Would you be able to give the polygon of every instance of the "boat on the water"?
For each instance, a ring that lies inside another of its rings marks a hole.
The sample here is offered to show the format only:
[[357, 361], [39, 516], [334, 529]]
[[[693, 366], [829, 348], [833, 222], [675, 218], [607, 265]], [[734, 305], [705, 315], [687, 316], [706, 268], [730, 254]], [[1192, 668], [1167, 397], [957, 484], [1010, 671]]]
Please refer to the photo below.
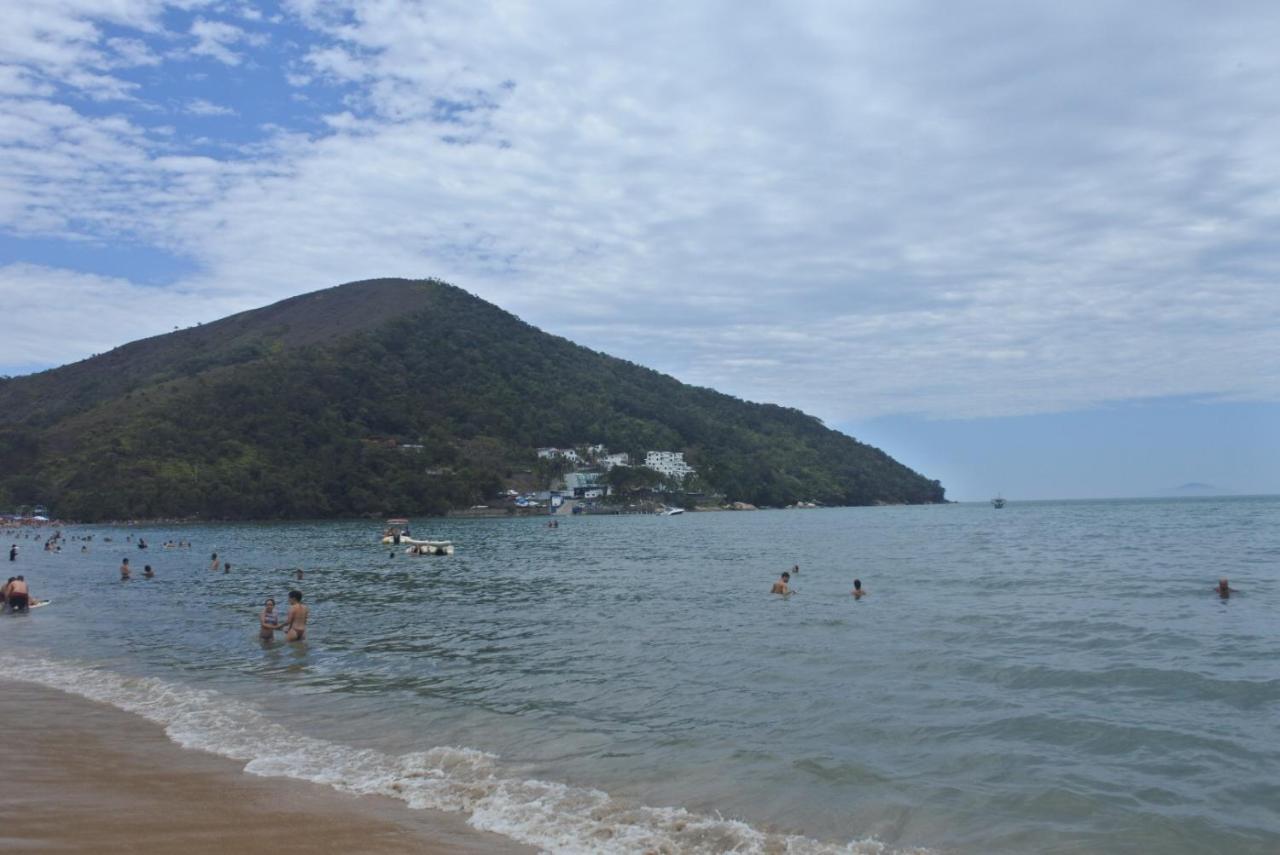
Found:
[[1006, 501], [1003, 497], [997, 496], [990, 501], [994, 509], [999, 509], [1005, 507]]
[[684, 514], [685, 509], [677, 507], [672, 508], [665, 508], [659, 511], [658, 510], [658, 515], [665, 516], [674, 516]]
[[409, 537], [409, 520], [405, 518], [390, 518], [387, 521], [381, 540], [382, 544], [389, 544], [398, 545], [403, 542]]
[[410, 544], [404, 553], [416, 556], [450, 556], [454, 554], [454, 546], [451, 541], [418, 540], [410, 538], [402, 538], [400, 542]]

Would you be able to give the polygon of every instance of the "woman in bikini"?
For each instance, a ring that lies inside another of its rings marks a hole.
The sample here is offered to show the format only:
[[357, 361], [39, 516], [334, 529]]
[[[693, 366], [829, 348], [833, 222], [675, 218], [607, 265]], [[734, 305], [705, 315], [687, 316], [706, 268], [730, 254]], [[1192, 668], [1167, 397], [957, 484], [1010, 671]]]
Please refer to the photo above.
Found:
[[270, 641], [274, 639], [274, 633], [280, 629], [279, 615], [276, 609], [276, 604], [274, 598], [268, 598], [265, 603], [265, 607], [260, 616], [260, 639], [264, 641]]
[[302, 605], [302, 593], [297, 590], [291, 590], [288, 595], [290, 603], [285, 630], [287, 641], [299, 641], [305, 638], [307, 621], [309, 614], [309, 610], [307, 606]]

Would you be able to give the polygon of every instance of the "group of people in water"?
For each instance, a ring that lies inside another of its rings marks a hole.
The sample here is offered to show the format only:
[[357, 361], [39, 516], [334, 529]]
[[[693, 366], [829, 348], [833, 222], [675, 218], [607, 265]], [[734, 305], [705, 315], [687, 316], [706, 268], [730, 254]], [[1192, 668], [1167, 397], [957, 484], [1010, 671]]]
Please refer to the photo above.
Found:
[[[780, 578], [773, 584], [770, 593], [788, 596], [795, 592], [791, 587], [791, 579], [793, 574], [799, 574], [800, 570], [799, 565], [794, 565], [791, 570], [782, 572]], [[1228, 599], [1232, 593], [1240, 593], [1239, 589], [1231, 588], [1227, 577], [1222, 577], [1214, 589], [1221, 599]], [[857, 601], [870, 593], [863, 587], [860, 579], [854, 579], [851, 594]]]
[[[310, 608], [302, 603], [303, 593], [295, 589], [288, 592], [288, 609], [283, 615], [277, 610], [275, 598], [269, 598], [259, 617], [259, 637], [264, 641], [274, 640], [276, 632], [283, 632], [287, 641], [303, 641], [306, 637]], [[24, 574], [9, 577], [0, 590], [0, 609], [11, 612], [25, 612], [40, 602], [32, 595]], [[230, 574], [232, 565], [215, 552], [210, 555], [209, 571]], [[129, 581], [134, 577], [129, 557], [124, 556], [119, 567], [120, 581]], [[45, 551], [53, 551], [64, 538], [59, 530], [45, 542]], [[164, 548], [190, 549], [192, 544], [185, 540], [169, 540], [164, 543]], [[18, 543], [11, 543], [8, 556], [10, 562], [16, 562], [19, 555]], [[141, 575], [147, 579], [155, 578], [156, 574], [151, 564], [146, 564]], [[304, 570], [298, 568], [292, 571], [299, 582], [304, 578]], [[144, 550], [149, 548], [144, 538], [138, 537], [137, 547]], [[134, 541], [131, 534], [126, 541]], [[89, 535], [82, 540], [92, 539]]]
[[[791, 579], [793, 574], [797, 575], [801, 572], [799, 565], [794, 565], [791, 570], [782, 572], [780, 577], [772, 586], [770, 593], [787, 596], [796, 592], [791, 587]], [[855, 600], [859, 600], [870, 593], [863, 587], [860, 579], [854, 579], [851, 594]]]

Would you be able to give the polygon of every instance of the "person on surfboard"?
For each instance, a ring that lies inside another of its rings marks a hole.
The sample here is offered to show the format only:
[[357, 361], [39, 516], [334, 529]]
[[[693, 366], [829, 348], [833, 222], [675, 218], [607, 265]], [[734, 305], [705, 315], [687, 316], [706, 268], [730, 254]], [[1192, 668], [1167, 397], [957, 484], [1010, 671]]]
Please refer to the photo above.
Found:
[[35, 605], [38, 601], [31, 597], [28, 585], [23, 575], [19, 575], [6, 585], [7, 598], [7, 604], [12, 613], [26, 612], [31, 605]]

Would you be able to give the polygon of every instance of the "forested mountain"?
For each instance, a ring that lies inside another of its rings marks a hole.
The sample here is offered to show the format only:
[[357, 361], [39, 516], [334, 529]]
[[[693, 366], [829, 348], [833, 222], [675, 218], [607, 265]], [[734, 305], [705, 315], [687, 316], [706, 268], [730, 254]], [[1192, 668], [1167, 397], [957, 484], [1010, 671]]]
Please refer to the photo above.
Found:
[[807, 499], [833, 504], [942, 502], [943, 487], [795, 409], [745, 402], [597, 352], [545, 333], [457, 288], [438, 281], [372, 280], [314, 292], [202, 326], [128, 344], [103, 355], [39, 374], [0, 381], [0, 506], [42, 502], [64, 518], [95, 519], [194, 515], [212, 518], [291, 518], [365, 514], [434, 513], [483, 501], [535, 461], [535, 447], [597, 443], [641, 457], [650, 449], [683, 450], [707, 483], [731, 499], [774, 505]]

